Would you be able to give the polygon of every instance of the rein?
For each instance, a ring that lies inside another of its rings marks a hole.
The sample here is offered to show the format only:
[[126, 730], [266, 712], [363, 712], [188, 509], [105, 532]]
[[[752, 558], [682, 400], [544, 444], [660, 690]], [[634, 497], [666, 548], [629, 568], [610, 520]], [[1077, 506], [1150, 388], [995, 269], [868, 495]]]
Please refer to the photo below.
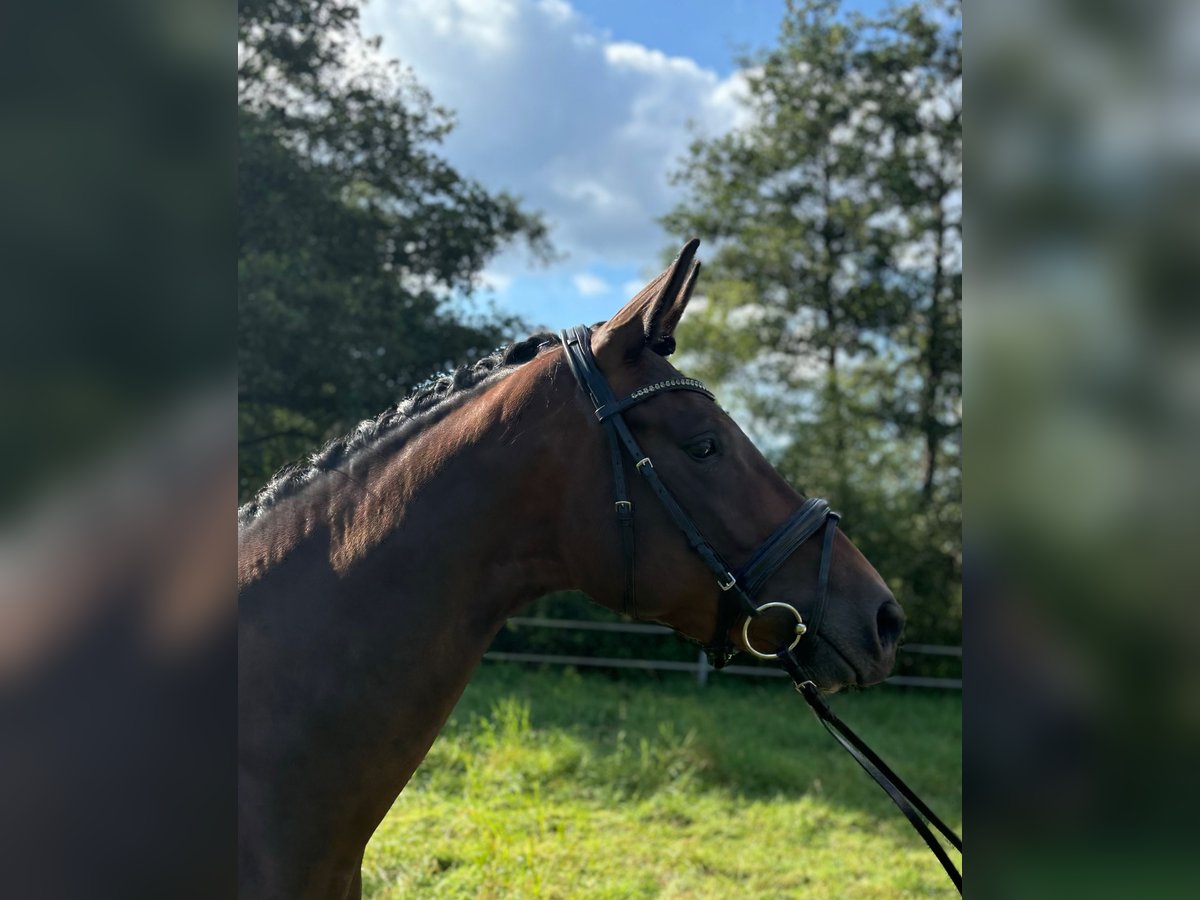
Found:
[[888, 795], [931, 850], [960, 894], [962, 893], [962, 876], [930, 828], [931, 824], [957, 851], [962, 852], [962, 841], [879, 756], [836, 715], [825, 702], [815, 684], [806, 678], [801, 666], [790, 651], [784, 650], [777, 655], [777, 659], [793, 680], [796, 690], [805, 700], [825, 728]]
[[[667, 392], [685, 390], [704, 395], [715, 402], [715, 396], [697, 379], [679, 377], [640, 387], [624, 398], [617, 399], [592, 354], [589, 327], [579, 326], [563, 330], [560, 335], [572, 374], [595, 408], [595, 415], [607, 435], [615, 499], [614, 504], [625, 567], [624, 612], [636, 619], [634, 519], [623, 456], [627, 455], [691, 547], [714, 575], [721, 592], [715, 634], [705, 649], [714, 668], [721, 669], [738, 651], [728, 636], [739, 614], [745, 617], [742, 629], [743, 643], [755, 657], [778, 662], [791, 676], [795, 686], [827, 730], [892, 799], [933, 852], [961, 895], [962, 877], [930, 829], [930, 823], [961, 853], [962, 842], [892, 770], [826, 705], [806, 668], [823, 619], [834, 544], [839, 517], [824, 499], [808, 498], [736, 571], [723, 560], [660, 479], [650, 458], [642, 449], [623, 418], [625, 410]], [[823, 530], [823, 537], [815, 605], [807, 623], [793, 605], [780, 602], [756, 603], [755, 598], [769, 579], [800, 546]], [[795, 637], [788, 646], [774, 653], [761, 652], [749, 642], [749, 622], [767, 608], [784, 608], [796, 618]], [[805, 634], [812, 635], [796, 653]]]

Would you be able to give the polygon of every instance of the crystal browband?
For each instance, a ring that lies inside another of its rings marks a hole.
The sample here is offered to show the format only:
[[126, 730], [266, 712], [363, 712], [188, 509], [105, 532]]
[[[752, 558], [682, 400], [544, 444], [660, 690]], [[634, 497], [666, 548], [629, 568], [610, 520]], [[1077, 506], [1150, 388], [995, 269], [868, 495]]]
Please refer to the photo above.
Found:
[[702, 382], [696, 379], [688, 378], [680, 378], [661, 381], [639, 388], [630, 394], [630, 398], [639, 398], [669, 388], [694, 388], [703, 391], [707, 390]]
[[714, 396], [698, 379], [682, 377], [659, 381], [637, 389], [625, 398], [603, 405], [596, 409], [596, 416], [602, 422], [614, 415], [618, 414], [656, 394], [666, 391], [684, 390], [695, 391], [715, 400]]

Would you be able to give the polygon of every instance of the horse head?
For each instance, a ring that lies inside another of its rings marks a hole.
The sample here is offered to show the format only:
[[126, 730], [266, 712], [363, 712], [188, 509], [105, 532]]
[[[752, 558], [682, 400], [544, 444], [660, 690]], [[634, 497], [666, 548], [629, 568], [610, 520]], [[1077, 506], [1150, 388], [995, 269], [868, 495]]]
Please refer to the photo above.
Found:
[[[762, 656], [796, 643], [811, 679], [824, 690], [877, 683], [890, 673], [905, 615], [879, 574], [833, 520], [783, 555], [740, 608], [731, 603], [730, 581], [778, 531], [781, 524], [806, 515], [805, 498], [786, 482], [726, 411], [698, 383], [686, 378], [665, 358], [676, 347], [674, 334], [695, 286], [700, 263], [692, 264], [698, 241], [687, 244], [673, 265], [606, 322], [578, 338], [590, 342], [590, 357], [618, 401], [607, 410], [617, 409], [644, 460], [625, 459], [604, 465], [606, 411], [593, 408], [598, 398], [574, 388], [581, 425], [586, 422], [592, 449], [581, 457], [590, 471], [578, 471], [565, 492], [570, 516], [564, 527], [587, 551], [574, 554], [583, 589], [604, 606], [662, 623], [712, 649], [719, 666], [725, 649], [757, 649]], [[631, 544], [621, 549], [614, 520], [613, 483], [623, 478], [630, 484], [627, 510], [616, 504], [617, 518], [637, 510]], [[725, 577], [663, 498], [664, 489], [718, 560], [729, 565]], [[769, 602], [777, 604], [755, 615], [753, 609]], [[608, 437], [615, 445], [629, 441], [615, 434]], [[598, 539], [611, 549], [595, 553]], [[636, 597], [636, 608], [629, 609], [629, 594]], [[614, 564], [614, 548], [625, 563]]]

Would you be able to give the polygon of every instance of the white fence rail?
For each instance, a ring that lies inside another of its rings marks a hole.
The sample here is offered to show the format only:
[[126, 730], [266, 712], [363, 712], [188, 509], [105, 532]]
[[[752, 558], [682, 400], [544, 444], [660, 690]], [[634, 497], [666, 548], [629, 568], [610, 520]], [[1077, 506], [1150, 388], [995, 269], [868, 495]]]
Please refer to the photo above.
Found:
[[[696, 662], [655, 659], [629, 659], [499, 651], [489, 651], [484, 657], [491, 660], [545, 664], [692, 672], [700, 685], [707, 683], [709, 674], [716, 671], [709, 665], [705, 654], [701, 651]], [[582, 631], [599, 631], [650, 634], [672, 634], [673, 630], [664, 626], [640, 623], [610, 622], [564, 619], [513, 617], [508, 624], [520, 627], [549, 628]], [[962, 679], [913, 676], [892, 676], [886, 683], [902, 686], [962, 690]], [[902, 653], [962, 657], [962, 647], [921, 644], [906, 644], [899, 648]], [[762, 677], [781, 677], [787, 674], [776, 668], [732, 665], [720, 670], [720, 674]]]

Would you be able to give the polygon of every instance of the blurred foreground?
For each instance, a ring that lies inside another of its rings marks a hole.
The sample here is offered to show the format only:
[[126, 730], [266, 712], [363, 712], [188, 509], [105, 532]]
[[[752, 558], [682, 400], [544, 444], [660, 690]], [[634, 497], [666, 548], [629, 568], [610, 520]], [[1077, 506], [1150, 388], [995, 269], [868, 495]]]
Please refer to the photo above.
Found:
[[7, 529], [0, 543], [0, 818], [0, 895], [8, 897], [229, 897], [236, 891], [236, 645], [234, 596], [236, 455], [227, 389], [187, 403], [184, 409], [140, 435], [133, 447], [58, 488], [21, 529]]
[[968, 406], [965, 554], [966, 570], [967, 793], [974, 849], [971, 884], [1001, 896], [1185, 896], [1195, 891], [1195, 855], [1180, 851], [1180, 824], [1190, 823], [1200, 784], [1194, 763], [1200, 746], [1200, 578], [1196, 550], [1200, 543], [1200, 220], [1196, 216], [1200, 168], [1200, 7], [1182, 2], [1089, 4], [1015, 2], [972, 10], [970, 92], [980, 114], [971, 127], [964, 365]]
[[232, 74], [232, 13], [210, 2], [120, 0], [106, 3], [7, 6], [0, 45], [0, 388], [0, 896], [15, 898], [172, 898], [230, 896], [236, 891], [236, 669], [234, 619], [236, 432], [232, 370], [234, 332]]

